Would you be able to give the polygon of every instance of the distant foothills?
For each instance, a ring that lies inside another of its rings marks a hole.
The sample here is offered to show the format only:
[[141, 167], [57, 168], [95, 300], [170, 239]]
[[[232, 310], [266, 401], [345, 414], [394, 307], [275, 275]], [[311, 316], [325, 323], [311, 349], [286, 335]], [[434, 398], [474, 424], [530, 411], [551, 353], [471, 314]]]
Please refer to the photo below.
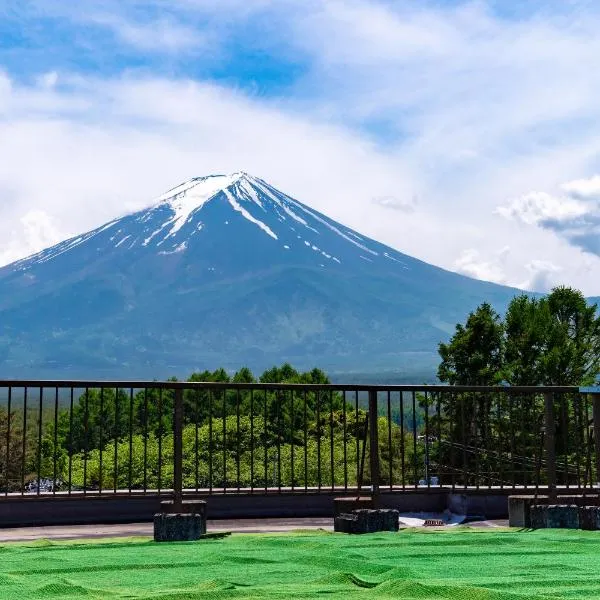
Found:
[[[575, 353], [596, 347], [597, 335], [592, 324], [581, 338], [580, 315], [597, 324], [593, 305], [598, 299], [587, 299], [573, 289], [554, 292], [547, 298], [456, 274], [418, 260], [368, 238], [301, 203], [258, 178], [242, 173], [194, 178], [159, 197], [148, 209], [118, 218], [102, 226], [0, 269], [0, 378], [162, 379], [221, 368], [230, 377], [244, 365], [256, 373], [286, 362], [303, 372], [318, 366], [336, 382], [429, 383], [438, 379], [452, 381], [451, 373], [477, 372], [476, 381], [494, 376], [508, 382], [517, 362], [532, 363], [527, 377], [545, 378], [553, 360], [549, 348], [559, 340]], [[488, 332], [494, 333], [494, 359], [478, 354], [481, 365], [464, 365], [456, 358], [461, 347], [473, 351]], [[447, 366], [441, 371], [439, 349]]]
[[[453, 385], [492, 386], [497, 385], [536, 386], [589, 386], [600, 383], [600, 313], [597, 306], [588, 304], [582, 292], [566, 287], [558, 287], [545, 297], [532, 298], [524, 294], [512, 298], [504, 319], [486, 302], [470, 313], [464, 324], [457, 324], [455, 332], [448, 343], [440, 343], [438, 347], [439, 360], [435, 381]], [[272, 383], [317, 384], [336, 383], [335, 377], [331, 377], [317, 367], [303, 373], [287, 363], [266, 370], [257, 378], [247, 366], [242, 368], [232, 375], [222, 368], [193, 373], [186, 381], [234, 383]], [[356, 374], [356, 383], [403, 383], [397, 376], [381, 374]], [[353, 375], [346, 375], [340, 383], [352, 383]]]

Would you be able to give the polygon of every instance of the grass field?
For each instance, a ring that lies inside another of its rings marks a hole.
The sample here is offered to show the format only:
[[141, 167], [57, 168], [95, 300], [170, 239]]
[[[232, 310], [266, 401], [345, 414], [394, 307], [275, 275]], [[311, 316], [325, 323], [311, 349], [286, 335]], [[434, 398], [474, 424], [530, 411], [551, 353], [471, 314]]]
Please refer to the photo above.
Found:
[[7, 544], [0, 546], [0, 599], [5, 600], [84, 598], [147, 598], [176, 600], [210, 598], [378, 598], [488, 600], [527, 598], [600, 598], [600, 533], [565, 530], [524, 531], [459, 527], [449, 531], [406, 530], [401, 532], [358, 536], [317, 532], [274, 535], [235, 535], [222, 539], [180, 544], [157, 544], [146, 539], [51, 543], [43, 540], [27, 544]]

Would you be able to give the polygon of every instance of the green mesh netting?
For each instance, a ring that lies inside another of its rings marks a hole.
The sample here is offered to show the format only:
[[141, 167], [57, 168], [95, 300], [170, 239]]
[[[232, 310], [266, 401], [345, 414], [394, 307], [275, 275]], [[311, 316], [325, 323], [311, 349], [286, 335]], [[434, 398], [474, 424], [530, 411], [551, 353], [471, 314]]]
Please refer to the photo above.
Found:
[[513, 530], [455, 528], [444, 532], [406, 530], [402, 532], [356, 536], [318, 532], [277, 535], [236, 535], [222, 539], [180, 544], [159, 544], [141, 539], [101, 542], [10, 544], [0, 546], [0, 599], [5, 600], [84, 598], [145, 598], [177, 600], [211, 598], [372, 598], [490, 600], [550, 598], [600, 599], [600, 533], [564, 530], [517, 531]]

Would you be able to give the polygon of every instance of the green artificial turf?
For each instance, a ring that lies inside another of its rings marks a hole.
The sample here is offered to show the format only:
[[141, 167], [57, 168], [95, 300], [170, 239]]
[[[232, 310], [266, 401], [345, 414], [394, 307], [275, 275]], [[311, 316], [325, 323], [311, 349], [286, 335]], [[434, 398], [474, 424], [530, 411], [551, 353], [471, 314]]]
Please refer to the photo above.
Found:
[[551, 598], [600, 598], [600, 532], [557, 530], [524, 531], [491, 529], [475, 530], [461, 527], [448, 531], [407, 530], [399, 532], [354, 536], [321, 532], [304, 532], [276, 535], [241, 535], [181, 544], [159, 544], [143, 539], [57, 543], [42, 540], [32, 544], [8, 544], [0, 546], [0, 599], [5, 600], [84, 598], [148, 598], [176, 600], [210, 598], [378, 598], [488, 600]]

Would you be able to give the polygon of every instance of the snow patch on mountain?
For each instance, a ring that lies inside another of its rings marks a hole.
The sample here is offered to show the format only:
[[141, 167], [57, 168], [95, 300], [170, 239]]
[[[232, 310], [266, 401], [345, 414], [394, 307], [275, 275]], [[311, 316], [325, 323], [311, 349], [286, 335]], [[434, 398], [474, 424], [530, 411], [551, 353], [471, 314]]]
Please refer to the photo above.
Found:
[[131, 235], [127, 235], [119, 241], [115, 246], [115, 248], [117, 248], [121, 246], [123, 244], [129, 239], [131, 239], [132, 236]]
[[15, 262], [12, 266], [15, 270], [26, 270], [34, 264], [42, 264], [51, 260], [87, 242], [101, 233], [116, 225], [120, 219], [115, 219], [83, 235], [76, 236], [63, 241], [49, 248], [43, 250], [30, 256]]
[[[373, 255], [378, 256], [377, 252], [356, 241], [353, 237], [363, 241], [358, 235], [348, 232], [352, 237], [344, 233], [335, 226], [326, 220], [288, 196], [285, 197], [291, 203], [292, 203], [315, 220], [324, 225], [346, 240], [363, 250]], [[257, 183], [262, 189], [266, 189], [267, 184], [259, 180]], [[295, 218], [307, 226], [309, 225], [302, 219]], [[318, 233], [320, 233], [315, 229], [308, 227]]]
[[262, 203], [255, 190], [250, 183], [248, 176], [244, 177], [244, 176], [239, 180], [238, 185], [239, 189], [261, 208], [264, 210], [264, 207]]
[[257, 225], [264, 231], [269, 235], [277, 241], [278, 237], [266, 224], [252, 216], [246, 209], [239, 204], [229, 190], [225, 189], [223, 191], [232, 207], [237, 211], [241, 213], [246, 219], [253, 223]]
[[186, 250], [188, 246], [187, 242], [182, 242], [182, 243], [178, 245], [171, 251], [161, 251], [160, 250], [159, 255], [171, 255], [176, 254], [182, 252]]
[[160, 228], [151, 233], [151, 235], [145, 239], [142, 245], [146, 247], [147, 246], [151, 243], [153, 239], [159, 235], [160, 233], [164, 231], [167, 226], [171, 223], [172, 223], [172, 220], [170, 220], [165, 223], [162, 224]]
[[[161, 238], [156, 245], [159, 246], [174, 236], [212, 199], [222, 192], [232, 208], [275, 240], [285, 239], [285, 232], [278, 229], [284, 225], [296, 233], [291, 223], [297, 224], [319, 236], [324, 235], [317, 224], [321, 224], [362, 251], [373, 256], [379, 256], [376, 251], [368, 247], [366, 242], [359, 236], [351, 231], [344, 231], [324, 217], [314, 212], [299, 202], [277, 190], [264, 181], [242, 171], [228, 175], [218, 175], [191, 179], [160, 196], [154, 210], [167, 206], [173, 215], [145, 238], [143, 246], [148, 246], [157, 238]], [[331, 260], [333, 256], [313, 243], [304, 241], [306, 245]], [[262, 214], [257, 217], [256, 208]]]
[[300, 223], [309, 229], [318, 234], [318, 231], [309, 225], [307, 221], [298, 215], [284, 202], [277, 198], [277, 196], [269, 190], [269, 186], [260, 180], [254, 179], [253, 183], [266, 195], [285, 211], [291, 218]]
[[172, 219], [166, 223], [165, 227], [171, 224], [171, 228], [164, 240], [176, 234], [185, 224], [193, 213], [202, 208], [203, 205], [220, 192], [226, 189], [242, 177], [241, 172], [230, 175], [211, 176], [193, 179], [175, 188], [163, 195], [158, 199], [160, 203], [167, 204], [174, 212]]

